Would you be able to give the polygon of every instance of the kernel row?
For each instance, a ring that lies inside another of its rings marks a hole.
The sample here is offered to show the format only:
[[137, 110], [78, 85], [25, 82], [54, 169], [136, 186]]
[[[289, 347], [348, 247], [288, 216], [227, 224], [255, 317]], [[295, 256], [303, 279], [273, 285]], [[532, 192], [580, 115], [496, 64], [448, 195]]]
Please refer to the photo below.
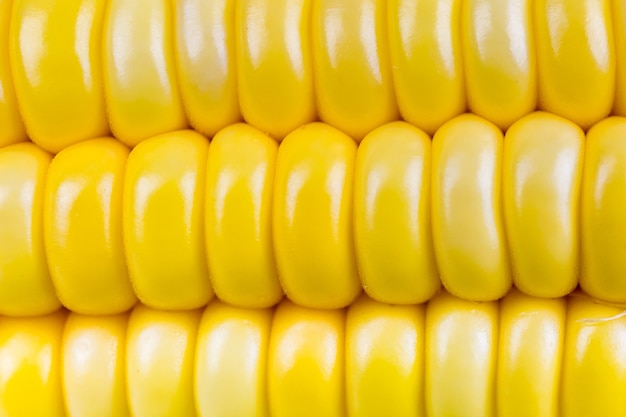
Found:
[[592, 416], [617, 417], [626, 414], [626, 366], [624, 362], [626, 326], [623, 308], [603, 304], [581, 295], [557, 299], [536, 299], [512, 290], [501, 302], [473, 303], [442, 293], [423, 306], [390, 306], [361, 297], [346, 310], [309, 310], [284, 300], [275, 310], [245, 310], [214, 301], [202, 311], [165, 312], [138, 305], [128, 314], [96, 317], [64, 312], [33, 318], [0, 318], [0, 414], [7, 417], [89, 417], [112, 416], [156, 417], [164, 414], [189, 417], [264, 416], [281, 417], [374, 417], [388, 414], [397, 417], [435, 417]]
[[555, 115], [539, 112], [523, 117], [503, 135], [496, 126], [474, 115], [464, 114], [443, 125], [431, 140], [424, 132], [404, 122], [394, 122], [371, 131], [358, 147], [347, 135], [327, 125], [315, 122], [295, 130], [280, 144], [248, 124], [235, 124], [220, 131], [211, 142], [192, 130], [156, 135], [131, 150], [112, 138], [93, 139], [69, 147], [53, 157], [30, 142], [0, 148], [0, 218], [6, 219], [0, 229], [0, 315], [29, 316], [49, 313], [61, 307], [84, 314], [113, 314], [128, 310], [138, 301], [156, 309], [185, 310], [203, 307], [216, 295], [221, 301], [241, 307], [260, 308], [274, 306], [285, 295], [298, 305], [332, 310], [350, 305], [363, 289], [375, 300], [395, 304], [417, 304], [429, 300], [443, 287], [453, 295], [476, 302], [502, 298], [513, 285], [528, 295], [551, 298], [567, 295], [579, 285], [590, 295], [604, 301], [626, 303], [626, 118], [612, 117], [594, 126], [586, 136], [578, 126]]
[[80, 141], [112, 135], [131, 147], [153, 136], [190, 127], [210, 138], [228, 125], [242, 120], [279, 140], [303, 124], [319, 120], [341, 130], [359, 142], [370, 131], [386, 123], [402, 119], [431, 134], [449, 119], [469, 110], [505, 129], [524, 115], [538, 109], [564, 116], [585, 129], [611, 114], [626, 116], [626, 7], [622, 1], [532, 0], [170, 0], [0, 0], [0, 147], [30, 138], [45, 150], [55, 153]]

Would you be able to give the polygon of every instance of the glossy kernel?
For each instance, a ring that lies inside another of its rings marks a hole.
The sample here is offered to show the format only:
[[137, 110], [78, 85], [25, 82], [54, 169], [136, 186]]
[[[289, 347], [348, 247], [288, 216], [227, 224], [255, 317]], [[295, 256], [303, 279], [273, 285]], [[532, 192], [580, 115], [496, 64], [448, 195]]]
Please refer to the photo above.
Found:
[[580, 286], [590, 295], [601, 300], [622, 303], [626, 302], [626, 237], [626, 218], [623, 211], [626, 206], [626, 119], [614, 117], [602, 121], [589, 130], [586, 140], [581, 211], [581, 263]]
[[347, 313], [346, 326], [346, 395], [348, 415], [355, 417], [374, 417], [388, 415], [398, 417], [425, 417], [424, 396], [424, 310], [423, 306], [394, 306], [377, 303], [364, 296], [351, 305]]
[[243, 309], [226, 305], [219, 302], [213, 302], [205, 309], [198, 332], [195, 362], [194, 390], [199, 417], [230, 416], [269, 417], [267, 391], [267, 360], [273, 310], [265, 309]]
[[345, 370], [344, 372], [345, 333], [344, 312], [340, 310], [316, 310], [299, 307], [288, 301], [284, 301], [277, 308], [272, 326], [268, 360], [268, 395], [270, 407], [270, 416], [275, 417], [290, 417], [294, 416], [305, 417], [341, 417], [345, 415], [344, 390]]
[[526, 417], [530, 416], [545, 417], [557, 416], [560, 404], [561, 375], [565, 333], [566, 303], [565, 298], [551, 299], [543, 299], [527, 296], [513, 289], [501, 302], [497, 376], [497, 417]]
[[288, 133], [304, 124], [314, 121], [316, 117], [310, 28], [311, 0], [239, 0], [237, 4], [237, 63], [239, 87], [239, 100], [243, 116], [247, 122], [281, 141]]
[[14, 0], [0, 0], [0, 127], [0, 147], [23, 141], [27, 139], [25, 128], [18, 108], [17, 99], [15, 93], [15, 88], [11, 71], [9, 44], [11, 13]]
[[535, 109], [537, 98], [537, 77], [536, 54], [533, 29], [532, 0], [469, 0], [464, 4], [462, 22], [462, 32], [464, 67], [468, 105], [472, 112], [490, 121], [502, 129], [506, 129], [519, 118]]
[[303, 126], [287, 136], [280, 146], [277, 159], [273, 211], [273, 235], [277, 268], [282, 285], [288, 297], [299, 305], [314, 308], [339, 308], [349, 305], [361, 291], [354, 253], [352, 233], [352, 195], [356, 145], [350, 138], [330, 126], [317, 123]]
[[584, 133], [578, 126], [558, 116], [538, 111], [521, 119], [507, 131], [504, 142], [503, 185], [503, 202], [506, 228], [512, 267], [514, 284], [526, 294], [542, 297], [561, 297], [572, 291], [577, 286], [579, 267], [579, 202], [582, 174]]
[[471, 417], [478, 416], [495, 417], [496, 369], [496, 358], [498, 334], [498, 306], [497, 302], [476, 303], [452, 297], [448, 294], [444, 293], [431, 300], [427, 307], [426, 315], [425, 376], [425, 400], [427, 415], [431, 417]]
[[135, 304], [136, 298], [131, 285], [124, 255], [122, 231], [122, 192], [128, 149], [114, 139], [104, 138], [83, 142], [64, 149], [54, 159], [49, 168], [45, 192], [44, 221], [44, 239], [51, 275], [58, 295], [64, 306], [73, 311], [85, 314], [114, 314], [128, 310]]
[[314, 54], [314, 68], [316, 80], [316, 92], [318, 112], [321, 120], [343, 131], [355, 139], [359, 141], [371, 130], [398, 117], [397, 109], [389, 59], [389, 50], [385, 35], [387, 26], [385, 4], [384, 0], [319, 0], [314, 2], [312, 14], [312, 42]]
[[110, 126], [115, 136], [127, 145], [132, 147], [144, 140], [156, 135], [185, 128], [187, 123], [175, 74], [172, 6], [169, 0], [109, 0], [103, 35], [103, 48], [104, 82]]
[[501, 191], [503, 140], [502, 133], [494, 125], [474, 115], [462, 115], [443, 125], [433, 138], [432, 179], [432, 231], [436, 258], [442, 283], [450, 293], [461, 298], [479, 301], [495, 300], [505, 295], [512, 283], [504, 231], [503, 215], [501, 205]]
[[626, 362], [623, 355], [623, 347], [626, 340], [626, 319], [623, 314], [623, 308], [599, 304], [594, 300], [584, 297], [576, 296], [571, 298], [568, 310], [566, 337], [564, 352], [561, 392], [561, 412], [563, 416], [574, 417], [590, 416], [601, 410], [602, 415], [608, 417], [623, 416], [626, 412], [626, 397], [622, 396], [623, 389], [626, 385]]
[[192, 131], [180, 131], [154, 137], [136, 146], [131, 153], [127, 163], [123, 196], [123, 232], [126, 258], [132, 283], [138, 297], [144, 304], [154, 308], [173, 310], [198, 308], [205, 305], [213, 296], [205, 259], [203, 227], [205, 176], [209, 145], [207, 139]]
[[615, 91], [615, 50], [609, 0], [535, 0], [534, 9], [539, 88], [539, 105], [540, 109], [565, 117], [585, 129], [609, 114], [613, 106]]
[[30, 138], [43, 148], [55, 153], [70, 145], [80, 141], [106, 135], [109, 131], [105, 108], [102, 68], [102, 31], [106, 2], [102, 0], [68, 0], [61, 2], [49, 0], [15, 0], [11, 28], [11, 59], [13, 78], [21, 113]]
[[615, 98], [613, 110], [616, 115], [622, 116], [626, 116], [626, 1], [622, 0], [614, 0], [612, 3], [612, 20], [615, 43], [615, 61], [616, 69], [615, 92]]
[[216, 296], [225, 302], [242, 307], [258, 308], [269, 307], [277, 303], [284, 296], [276, 270], [271, 229], [271, 221], [275, 163], [277, 151], [276, 142], [256, 129], [243, 124], [237, 124], [220, 131], [213, 139], [208, 159], [205, 206], [205, 222], [206, 252], [211, 280]]
[[31, 316], [51, 313], [60, 307], [49, 273], [44, 247], [44, 229], [43, 225], [44, 203], [44, 191], [47, 172], [52, 156], [31, 143], [20, 143], [0, 149], [0, 219], [5, 219], [0, 228], [0, 300], [0, 314], [11, 316]]
[[235, 0], [177, 0], [174, 2], [175, 54], [180, 92], [189, 123], [194, 129], [207, 136], [213, 136], [221, 129], [241, 119], [239, 107], [236, 67], [235, 34]]
[[466, 104], [464, 75], [462, 57], [460, 24], [461, 10], [461, 0], [388, 0], [387, 14], [391, 65], [398, 106], [403, 119], [432, 135], [444, 123], [465, 110]]
[[177, 416], [196, 417], [193, 390], [193, 376], [197, 329], [200, 318], [200, 310], [171, 312], [151, 309], [139, 304], [131, 313], [128, 325], [126, 351], [126, 376], [128, 401], [131, 415], [145, 417]]
[[0, 363], [2, 367], [0, 374], [0, 415], [8, 417], [65, 417], [61, 379], [61, 348], [63, 328], [66, 314], [61, 311], [53, 314], [30, 318], [15, 318], [1, 317], [0, 322]]
[[435, 262], [431, 234], [430, 199], [430, 175], [431, 147], [430, 138], [422, 131], [404, 122], [393, 122], [374, 130], [364, 138], [357, 151], [354, 186], [354, 238], [359, 271], [364, 289], [373, 298], [382, 302], [401, 304], [411, 304], [425, 302], [441, 287]]
[[126, 395], [125, 360], [128, 315], [102, 316], [86, 316], [73, 313], [68, 316], [64, 327], [62, 361], [62, 376], [64, 400], [68, 417], [129, 417], [129, 412]]

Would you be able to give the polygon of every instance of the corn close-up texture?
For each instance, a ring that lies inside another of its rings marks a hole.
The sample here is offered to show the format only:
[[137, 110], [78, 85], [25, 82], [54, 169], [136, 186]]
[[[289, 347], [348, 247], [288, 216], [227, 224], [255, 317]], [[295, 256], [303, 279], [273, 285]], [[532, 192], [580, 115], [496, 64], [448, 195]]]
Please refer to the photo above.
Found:
[[626, 0], [0, 0], [0, 417], [614, 417], [626, 415]]

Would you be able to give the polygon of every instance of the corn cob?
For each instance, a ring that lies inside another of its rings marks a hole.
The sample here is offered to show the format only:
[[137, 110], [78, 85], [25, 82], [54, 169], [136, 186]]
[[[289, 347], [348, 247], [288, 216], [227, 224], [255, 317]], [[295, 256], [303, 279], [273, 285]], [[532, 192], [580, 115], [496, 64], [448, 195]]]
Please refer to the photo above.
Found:
[[626, 324], [622, 308], [598, 303], [581, 294], [555, 299], [534, 298], [513, 290], [499, 302], [473, 303], [442, 293], [424, 305], [392, 306], [361, 297], [346, 310], [312, 310], [284, 301], [275, 309], [242, 309], [214, 301], [203, 310], [168, 312], [139, 305], [127, 314], [95, 317], [61, 312], [34, 318], [1, 318], [0, 323], [0, 397], [4, 415], [39, 416], [155, 416], [159, 415], [198, 416], [234, 415], [249, 416], [381, 416], [552, 416], [619, 416], [626, 412], [626, 401], [621, 393], [626, 382], [623, 346]]
[[[314, 308], [343, 308], [351, 304], [363, 289], [377, 301], [409, 305], [429, 300], [442, 286], [453, 295], [475, 301], [492, 301], [504, 296], [512, 284], [529, 295], [554, 298], [569, 294], [578, 284], [598, 300], [626, 303], [626, 290], [621, 278], [626, 269], [623, 253], [624, 227], [616, 201], [626, 198], [622, 178], [626, 169], [626, 156], [623, 152], [626, 118], [609, 118], [590, 129], [585, 153], [583, 130], [564, 119], [540, 111], [520, 119], [503, 135], [494, 125], [472, 114], [454, 118], [437, 131], [431, 144], [426, 134], [405, 122], [392, 122], [369, 133], [358, 148], [349, 137], [328, 125], [316, 123], [294, 130], [279, 145], [250, 125], [237, 124], [219, 131], [211, 143], [191, 130], [163, 134], [144, 141], [130, 151], [113, 139], [93, 139], [66, 148], [53, 158], [32, 144], [17, 144], [0, 149], [0, 187], [9, 195], [0, 206], [1, 215], [17, 221], [2, 230], [0, 268], [6, 278], [0, 282], [0, 312], [9, 315], [47, 314], [62, 306], [83, 314], [118, 314], [131, 308], [138, 299], [149, 307], [169, 310], [202, 308], [216, 294], [222, 301], [242, 307], [263, 308], [277, 304], [284, 293], [297, 304]], [[29, 192], [28, 205], [19, 197]]]
[[130, 147], [149, 137], [189, 126], [210, 138], [221, 129], [242, 119], [279, 140], [297, 127], [319, 119], [358, 140], [377, 127], [400, 117], [431, 135], [447, 121], [467, 109], [505, 129], [521, 117], [537, 108], [565, 117], [585, 129], [612, 113], [625, 116], [624, 7], [621, 1], [525, 0], [389, 0], [318, 0], [250, 1], [152, 0], [129, 1], [78, 0], [3, 0], [0, 63], [2, 146], [29, 137], [43, 148], [55, 153], [69, 145], [111, 133]]
[[562, 416], [623, 415], [623, 304], [626, 300], [623, 215], [626, 119], [608, 115], [626, 116], [624, 53], [626, 3], [622, 1], [526, 0], [215, 0], [109, 0], [0, 0], [0, 315], [0, 415], [15, 416], [228, 416], [381, 416]]

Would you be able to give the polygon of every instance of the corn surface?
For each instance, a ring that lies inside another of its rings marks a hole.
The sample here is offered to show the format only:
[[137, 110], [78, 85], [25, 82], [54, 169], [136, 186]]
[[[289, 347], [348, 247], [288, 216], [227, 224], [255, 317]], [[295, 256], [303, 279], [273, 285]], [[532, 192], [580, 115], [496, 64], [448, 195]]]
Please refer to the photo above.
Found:
[[312, 310], [284, 301], [275, 309], [243, 309], [215, 301], [202, 310], [168, 312], [137, 305], [130, 313], [100, 317], [61, 312], [34, 318], [0, 318], [0, 401], [4, 415], [27, 416], [356, 416], [581, 416], [624, 416], [626, 404], [622, 391], [626, 385], [626, 366], [623, 357], [626, 322], [622, 308], [596, 302], [579, 292], [566, 298], [540, 299], [512, 291], [500, 301], [475, 303], [442, 293], [423, 305], [393, 306], [361, 297], [346, 310]]
[[586, 129], [611, 114], [626, 116], [625, 7], [620, 0], [577, 1], [573, 0], [223, 0], [109, 0], [2, 0], [0, 11], [0, 127], [0, 146], [24, 140], [28, 136], [44, 149], [56, 153], [72, 144], [111, 134], [131, 147], [150, 137], [189, 127], [209, 137], [231, 124], [242, 120], [280, 141], [297, 127], [320, 119], [359, 141], [378, 126], [402, 118], [432, 136], [445, 122], [468, 110], [504, 129], [536, 108], [559, 115]]
[[0, 201], [0, 214], [13, 222], [0, 230], [1, 314], [21, 316], [49, 313], [61, 307], [84, 314], [116, 314], [129, 310], [138, 300], [154, 309], [185, 310], [203, 307], [213, 298], [244, 308], [265, 308], [277, 304], [284, 294], [298, 305], [314, 308], [342, 308], [350, 305], [363, 290], [375, 300], [395, 304], [414, 304], [428, 301], [442, 287], [455, 296], [474, 301], [494, 301], [505, 295], [513, 285], [528, 295], [551, 298], [567, 295], [579, 285], [591, 296], [607, 302], [626, 303], [626, 227], [621, 208], [626, 196], [626, 118], [613, 117], [596, 124], [587, 134], [566, 119], [540, 111], [521, 118], [503, 135], [496, 126], [475, 115], [461, 115], [442, 125], [431, 141], [424, 132], [405, 122], [392, 122], [370, 132], [358, 147], [347, 135], [323, 123], [311, 123], [293, 131], [279, 144], [248, 124], [234, 124], [220, 131], [211, 142], [192, 130], [176, 131], [149, 138], [130, 150], [112, 138], [99, 138], [72, 145], [53, 157], [33, 144], [23, 142], [0, 149], [0, 188], [7, 197]]
[[626, 1], [615, 0], [0, 0], [0, 416], [188, 417], [200, 416], [400, 416], [466, 417], [485, 416], [621, 416], [626, 414], [626, 317], [626, 220]]

